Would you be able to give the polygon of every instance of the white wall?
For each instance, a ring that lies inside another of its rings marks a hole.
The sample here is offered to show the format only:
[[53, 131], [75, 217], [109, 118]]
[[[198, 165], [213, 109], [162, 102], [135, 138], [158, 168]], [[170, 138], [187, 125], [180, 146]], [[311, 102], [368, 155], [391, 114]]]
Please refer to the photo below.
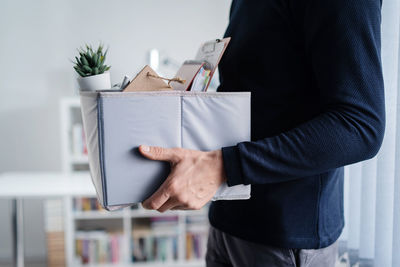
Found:
[[[72, 0], [54, 1], [2, 0], [0, 6], [0, 172], [13, 171], [56, 171], [61, 169], [58, 106], [60, 97], [73, 95], [76, 85], [76, 75], [69, 60], [75, 56], [77, 47], [85, 43], [96, 44], [100, 41], [110, 46], [108, 64], [112, 65], [111, 72], [113, 84], [119, 82], [124, 74], [133, 75], [146, 64], [148, 49], [157, 48], [179, 61], [192, 58], [202, 41], [222, 36], [228, 21], [230, 0], [204, 0], [200, 1], [188, 0], [88, 0], [84, 1]], [[2, 216], [8, 212], [8, 202], [2, 200], [0, 204], [0, 259], [11, 255], [8, 216]], [[27, 221], [30, 229], [42, 228], [43, 220], [38, 216], [32, 217], [33, 211], [41, 212], [41, 201], [28, 203]], [[30, 246], [36, 242], [29, 240], [26, 252], [28, 257], [44, 256], [43, 246]], [[26, 234], [33, 239], [45, 240], [33, 231]]]

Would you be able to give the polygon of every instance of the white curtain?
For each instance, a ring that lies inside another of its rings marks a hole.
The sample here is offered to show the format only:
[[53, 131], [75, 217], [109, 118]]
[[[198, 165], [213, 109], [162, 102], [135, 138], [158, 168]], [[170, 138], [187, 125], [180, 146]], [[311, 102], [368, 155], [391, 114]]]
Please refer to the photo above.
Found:
[[345, 208], [346, 226], [340, 239], [347, 241], [348, 248], [358, 250], [359, 258], [374, 260], [374, 267], [400, 267], [400, 92], [400, 71], [399, 48], [400, 38], [399, 34], [400, 24], [400, 0], [383, 0], [382, 13], [382, 59], [385, 87], [386, 115], [386, 127], [384, 140], [380, 151], [377, 156], [373, 159], [346, 167], [345, 176]]

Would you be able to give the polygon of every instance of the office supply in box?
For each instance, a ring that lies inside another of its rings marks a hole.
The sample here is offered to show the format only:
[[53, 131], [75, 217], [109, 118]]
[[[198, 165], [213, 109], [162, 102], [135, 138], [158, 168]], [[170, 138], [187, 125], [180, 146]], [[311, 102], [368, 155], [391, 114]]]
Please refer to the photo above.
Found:
[[175, 90], [185, 91], [189, 90], [195, 77], [199, 72], [201, 68], [205, 65], [205, 62], [199, 61], [190, 60], [186, 60], [177, 72], [175, 76], [180, 78], [184, 80], [186, 82], [182, 83], [181, 83], [174, 81], [173, 80], [170, 84], [173, 88]]
[[130, 80], [129, 76], [125, 75], [122, 82], [121, 81], [120, 90], [124, 90], [129, 83], [130, 83]]
[[219, 63], [229, 43], [231, 38], [227, 37], [223, 39], [217, 39], [203, 43], [200, 47], [195, 58], [195, 60], [199, 60], [201, 61], [206, 62], [211, 66], [208, 68], [210, 71], [210, 78], [205, 86], [204, 91], [207, 91], [209, 85]]
[[178, 83], [171, 80], [169, 84], [176, 90], [189, 91], [189, 90], [196, 91], [207, 91], [208, 87], [210, 83], [214, 73], [230, 41], [230, 37], [222, 39], [217, 39], [205, 42], [200, 47], [196, 55], [195, 60], [186, 60], [182, 65], [176, 74], [175, 78], [181, 78], [186, 82], [182, 83]]
[[123, 90], [123, 92], [147, 91], [168, 90], [172, 90], [172, 87], [168, 84], [164, 82], [150, 66], [146, 65], [136, 76]]
[[[87, 143], [91, 176], [95, 187], [99, 201], [106, 209], [111, 210], [141, 202], [150, 196], [158, 188], [168, 175], [170, 170], [169, 163], [149, 160], [140, 155], [137, 147], [142, 144], [166, 147], [180, 147], [208, 151], [250, 140], [250, 92], [212, 92], [168, 91], [163, 90], [150, 92], [80, 92], [83, 120]], [[248, 199], [250, 195], [250, 185], [238, 185], [230, 187], [225, 183], [218, 190], [212, 200], [227, 199]]]
[[210, 70], [207, 70], [202, 67], [196, 76], [191, 87], [191, 91], [205, 91], [207, 85], [209, 80]]

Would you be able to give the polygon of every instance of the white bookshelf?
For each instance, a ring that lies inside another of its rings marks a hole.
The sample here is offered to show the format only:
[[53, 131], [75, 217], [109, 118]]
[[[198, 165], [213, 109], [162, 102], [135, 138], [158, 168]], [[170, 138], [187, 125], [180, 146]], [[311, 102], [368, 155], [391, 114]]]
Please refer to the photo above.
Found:
[[[126, 208], [122, 210], [112, 212], [92, 210], [93, 211], [76, 211], [73, 207], [74, 197], [64, 197], [64, 217], [65, 245], [66, 266], [88, 266], [121, 267], [127, 266], [131, 267], [182, 266], [205, 266], [204, 259], [196, 260], [186, 260], [186, 248], [187, 218], [193, 216], [207, 216], [207, 208], [197, 211], [168, 211], [164, 213], [159, 213], [155, 211], [146, 210], [141, 207], [137, 209]], [[142, 218], [164, 217], [174, 216], [178, 217], [176, 226], [178, 241], [178, 260], [163, 262], [141, 262], [133, 263], [131, 257], [132, 253], [131, 243], [131, 239], [133, 228], [133, 221]], [[92, 224], [94, 229], [103, 223], [106, 227], [115, 226], [122, 234], [122, 254], [118, 264], [81, 264], [75, 253], [75, 235], [79, 228], [83, 225], [89, 229]], [[72, 142], [74, 125], [82, 123], [79, 98], [63, 98], [60, 104], [60, 120], [62, 147], [62, 165], [64, 173], [75, 173], [79, 172], [88, 179], [90, 179], [89, 174], [88, 157], [84, 154], [73, 153], [73, 146]], [[208, 228], [208, 223], [204, 223], [204, 227]]]

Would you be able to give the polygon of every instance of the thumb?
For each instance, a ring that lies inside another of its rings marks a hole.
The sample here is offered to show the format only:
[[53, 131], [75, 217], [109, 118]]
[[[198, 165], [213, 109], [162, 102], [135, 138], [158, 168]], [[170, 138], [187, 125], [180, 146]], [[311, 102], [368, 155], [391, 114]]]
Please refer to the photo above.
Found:
[[177, 151], [174, 149], [170, 148], [166, 148], [153, 146], [141, 145], [139, 148], [140, 153], [147, 158], [152, 160], [156, 160], [172, 162], [176, 162], [179, 160]]

